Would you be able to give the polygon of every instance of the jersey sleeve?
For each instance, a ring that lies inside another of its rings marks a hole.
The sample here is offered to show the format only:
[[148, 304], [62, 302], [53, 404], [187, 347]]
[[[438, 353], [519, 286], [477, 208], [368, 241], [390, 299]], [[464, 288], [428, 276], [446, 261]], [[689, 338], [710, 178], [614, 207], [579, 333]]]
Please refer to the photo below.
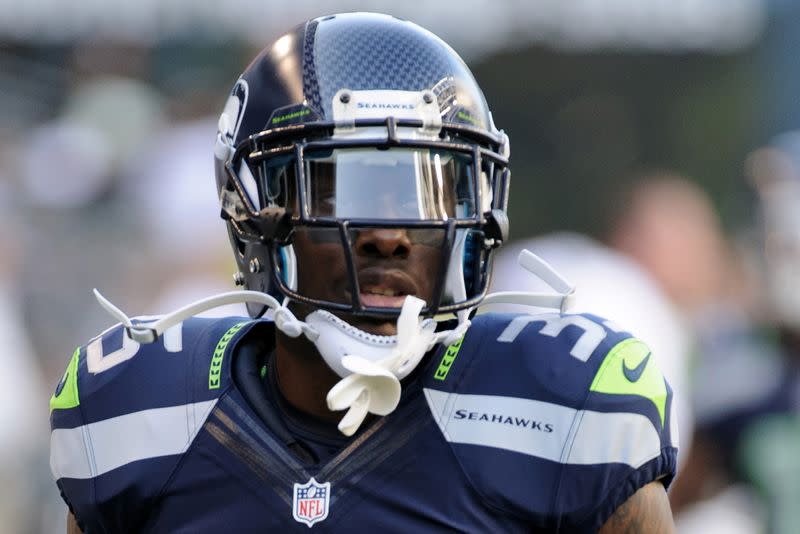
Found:
[[62, 495], [84, 533], [138, 531], [148, 516], [148, 509], [155, 504], [162, 489], [214, 406], [221, 389], [213, 387], [218, 379], [225, 346], [244, 322], [231, 320], [190, 319], [169, 329], [156, 342], [141, 345], [128, 337], [121, 326], [113, 327], [75, 351], [50, 401], [51, 440], [50, 445], [50, 469]]
[[646, 345], [612, 323], [591, 315], [548, 314], [534, 315], [488, 314], [476, 317], [461, 343], [446, 349], [424, 392], [434, 419], [459, 462], [466, 478], [486, 504], [511, 516], [523, 518], [534, 529], [561, 532], [594, 533], [626, 498], [650, 481], [661, 480], [668, 485], [676, 469], [677, 433], [672, 407], [672, 394]]
[[555, 505], [555, 515], [560, 518], [561, 528], [565, 531], [596, 532], [620, 505], [646, 484], [659, 479], [667, 488], [676, 472], [678, 440], [676, 418], [673, 407], [672, 391], [658, 367], [654, 357], [645, 343], [635, 338], [627, 338], [614, 345], [602, 359], [590, 385], [583, 409], [578, 412], [565, 452]]

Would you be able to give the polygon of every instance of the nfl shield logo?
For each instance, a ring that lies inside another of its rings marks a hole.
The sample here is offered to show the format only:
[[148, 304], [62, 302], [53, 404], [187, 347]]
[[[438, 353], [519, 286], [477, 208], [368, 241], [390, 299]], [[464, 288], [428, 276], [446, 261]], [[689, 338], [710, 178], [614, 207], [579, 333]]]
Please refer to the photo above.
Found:
[[327, 517], [329, 509], [330, 483], [319, 484], [313, 477], [305, 484], [294, 483], [293, 514], [295, 521], [307, 524], [310, 528], [315, 523], [323, 520]]

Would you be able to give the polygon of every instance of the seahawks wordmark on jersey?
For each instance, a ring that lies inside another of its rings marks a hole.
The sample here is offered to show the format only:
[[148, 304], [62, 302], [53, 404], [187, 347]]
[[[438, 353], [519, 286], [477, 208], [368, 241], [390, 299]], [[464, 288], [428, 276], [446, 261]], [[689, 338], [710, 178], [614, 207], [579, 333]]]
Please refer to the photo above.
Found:
[[[677, 439], [670, 390], [644, 344], [591, 315], [489, 315], [478, 315], [460, 343], [435, 350], [405, 382], [403, 397], [396, 412], [376, 420], [326, 455], [302, 455], [273, 423], [282, 413], [271, 403], [259, 403], [245, 383], [260, 373], [239, 370], [250, 359], [264, 358], [274, 340], [274, 324], [264, 320], [192, 318], [175, 327], [155, 343], [139, 346], [117, 326], [76, 351], [51, 401], [51, 468], [64, 498], [85, 532], [305, 532], [310, 528], [325, 532], [379, 531], [388, 532], [594, 532], [634, 491], [657, 478], [668, 484], [675, 472]], [[246, 349], [261, 342], [260, 350]]]

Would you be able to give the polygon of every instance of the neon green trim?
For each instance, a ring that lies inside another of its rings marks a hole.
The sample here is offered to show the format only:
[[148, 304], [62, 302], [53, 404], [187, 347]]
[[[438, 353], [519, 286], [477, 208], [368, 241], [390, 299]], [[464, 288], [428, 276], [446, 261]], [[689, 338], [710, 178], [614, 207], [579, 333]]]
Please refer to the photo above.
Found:
[[50, 409], [51, 413], [55, 409], [68, 409], [76, 407], [80, 404], [78, 389], [77, 375], [80, 351], [78, 347], [74, 352], [70, 360], [66, 370], [57, 389], [58, 394], [53, 394], [50, 399]]
[[302, 109], [285, 115], [276, 117], [272, 119], [272, 123], [275, 124], [289, 120], [297, 118], [310, 114], [311, 111], [308, 109]]
[[225, 351], [229, 343], [233, 337], [247, 322], [246, 321], [237, 324], [230, 328], [222, 337], [219, 341], [215, 349], [211, 360], [209, 372], [209, 389], [216, 389], [220, 388], [222, 364]]
[[[638, 395], [651, 401], [657, 408], [662, 426], [665, 422], [665, 417], [667, 393], [666, 383], [646, 344], [636, 338], [629, 338], [619, 343], [612, 348], [601, 365], [590, 387], [590, 391], [616, 395]], [[626, 377], [625, 367], [629, 371]], [[628, 377], [635, 377], [634, 382]], [[649, 360], [644, 362], [645, 358]]]
[[454, 361], [462, 345], [464, 337], [463, 337], [447, 348], [437, 369], [434, 374], [434, 379], [441, 381], [445, 380]]
[[480, 125], [477, 119], [468, 114], [463, 111], [458, 111], [456, 115], [459, 118], [467, 121], [475, 125]]

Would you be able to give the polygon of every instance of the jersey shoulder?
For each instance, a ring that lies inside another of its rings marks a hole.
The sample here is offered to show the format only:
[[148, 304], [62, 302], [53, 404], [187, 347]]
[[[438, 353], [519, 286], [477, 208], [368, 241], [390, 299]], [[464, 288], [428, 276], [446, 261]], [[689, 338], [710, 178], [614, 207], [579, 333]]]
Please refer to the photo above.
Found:
[[457, 382], [460, 391], [500, 395], [517, 395], [551, 401], [577, 408], [581, 407], [588, 389], [606, 358], [616, 347], [633, 336], [611, 322], [590, 314], [549, 314], [487, 314], [476, 316], [461, 343], [446, 352], [451, 354], [458, 351], [452, 368], [437, 370], [440, 384], [454, 386]]
[[[80, 415], [83, 423], [91, 423], [138, 411], [185, 403], [187, 399], [203, 400], [215, 397], [217, 388], [199, 387], [221, 381], [210, 367], [214, 354], [223, 352], [235, 333], [250, 321], [244, 318], [231, 317], [219, 319], [191, 318], [168, 329], [153, 343], [141, 344], [130, 338], [121, 324], [113, 326], [74, 351], [63, 376], [50, 400], [51, 412], [55, 419], [56, 427], [70, 426], [66, 420], [72, 415]], [[201, 378], [204, 365], [209, 378], [204, 382]]]
[[489, 501], [508, 512], [525, 515], [543, 529], [558, 525], [571, 531], [596, 531], [618, 506], [643, 485], [658, 478], [668, 482], [676, 471], [677, 435], [672, 407], [672, 393], [647, 345], [613, 323], [591, 314], [543, 314], [539, 315], [489, 314], [476, 316], [462, 341], [446, 349], [426, 382], [425, 395], [435, 421], [477, 489]]
[[121, 324], [112, 327], [75, 350], [64, 374], [50, 400], [51, 444], [51, 470], [65, 500], [82, 527], [91, 531], [120, 531], [130, 528], [129, 521], [155, 498], [182, 455], [188, 448], [221, 394], [227, 389], [230, 380], [226, 372], [228, 348], [253, 322], [245, 318], [230, 317], [219, 319], [191, 318], [170, 328], [152, 343], [140, 344], [129, 337]]

